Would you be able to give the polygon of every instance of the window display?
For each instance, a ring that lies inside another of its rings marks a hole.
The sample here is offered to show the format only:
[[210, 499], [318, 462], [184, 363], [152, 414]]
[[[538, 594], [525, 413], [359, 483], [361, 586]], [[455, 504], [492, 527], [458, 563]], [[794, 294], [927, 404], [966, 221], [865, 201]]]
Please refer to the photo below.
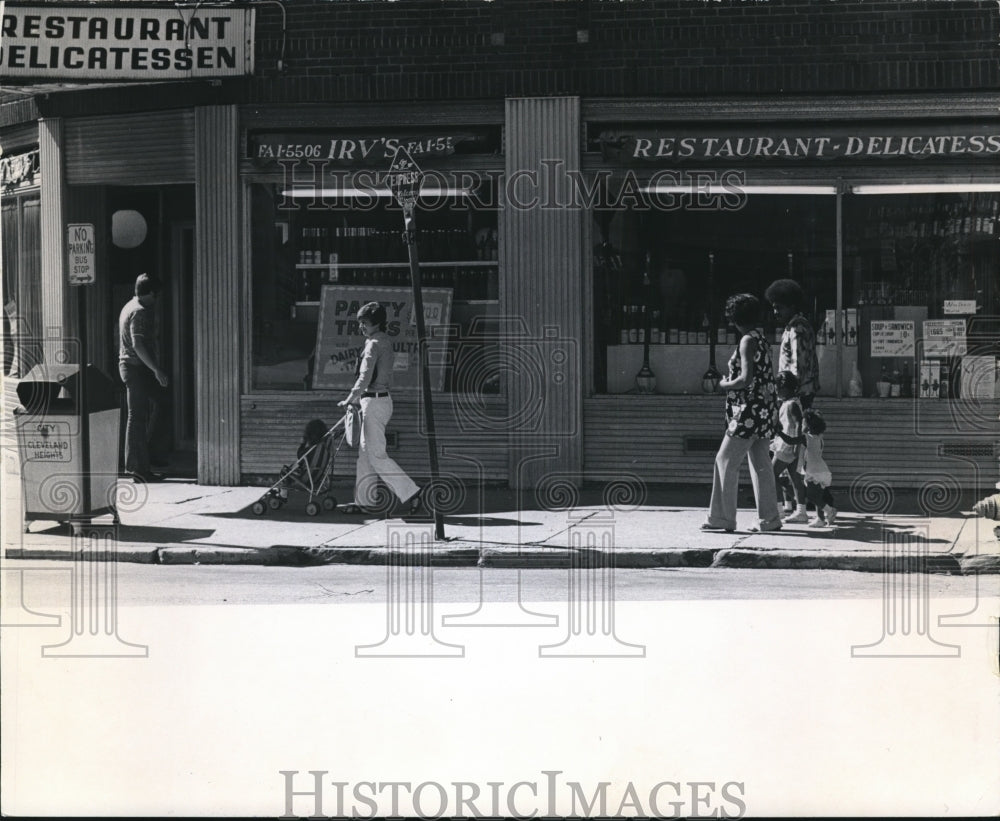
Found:
[[43, 352], [39, 341], [42, 334], [40, 215], [40, 201], [37, 193], [18, 195], [5, 193], [2, 209], [2, 273], [4, 353], [3, 374], [12, 377], [24, 377], [34, 365], [41, 363]]
[[[644, 362], [644, 348], [649, 350], [649, 366], [655, 374], [655, 392], [667, 394], [696, 393], [714, 389], [705, 379], [715, 348], [736, 345], [735, 330], [726, 326], [721, 309], [727, 296], [744, 291], [760, 296], [773, 280], [787, 276], [801, 283], [807, 296], [806, 316], [819, 330], [828, 312], [836, 309], [836, 230], [834, 197], [817, 195], [749, 195], [738, 210], [727, 209], [721, 197], [715, 207], [658, 209], [654, 200], [629, 210], [595, 211], [594, 279], [595, 283], [595, 385], [598, 393], [649, 392], [635, 380]], [[821, 382], [829, 394], [835, 382], [833, 358], [820, 354]], [[781, 330], [770, 315], [763, 317], [763, 326], [770, 341], [780, 340]]]
[[[808, 299], [805, 313], [816, 329], [819, 352], [821, 395], [885, 398], [992, 398], [1000, 394], [997, 357], [1000, 334], [1000, 192], [881, 194], [878, 186], [856, 186], [857, 192], [843, 194], [842, 311], [837, 314], [837, 233], [835, 196], [815, 195], [750, 194], [740, 209], [711, 208], [658, 210], [652, 202], [630, 210], [595, 211], [594, 281], [595, 285], [595, 385], [598, 393], [645, 393], [692, 393], [713, 390], [705, 370], [715, 365], [713, 345], [734, 346], [736, 335], [722, 324], [720, 306], [728, 294], [744, 291], [761, 296], [771, 280], [785, 276], [800, 283]], [[776, 342], [782, 332], [767, 315], [762, 324], [769, 339]]]
[[[408, 288], [410, 272], [401, 211], [391, 198], [370, 196], [352, 202], [349, 198], [317, 198], [313, 191], [300, 201], [286, 195], [277, 184], [255, 183], [251, 185], [253, 342], [253, 390], [313, 390], [317, 385], [314, 375], [321, 296], [334, 288]], [[499, 297], [498, 224], [496, 208], [482, 208], [483, 196], [472, 202], [458, 195], [417, 204], [417, 243], [423, 288], [451, 293], [450, 320], [465, 343], [464, 354], [469, 355], [470, 329], [487, 327], [482, 318], [496, 317]], [[361, 338], [359, 330], [348, 327], [340, 331]], [[444, 390], [450, 390], [448, 367], [443, 378]]]
[[995, 351], [970, 350], [969, 332], [983, 323], [1000, 316], [1000, 254], [997, 246], [1000, 194], [989, 192], [972, 193], [864, 194], [844, 198], [844, 301], [856, 311], [858, 332], [857, 363], [864, 397], [993, 398], [995, 394]]

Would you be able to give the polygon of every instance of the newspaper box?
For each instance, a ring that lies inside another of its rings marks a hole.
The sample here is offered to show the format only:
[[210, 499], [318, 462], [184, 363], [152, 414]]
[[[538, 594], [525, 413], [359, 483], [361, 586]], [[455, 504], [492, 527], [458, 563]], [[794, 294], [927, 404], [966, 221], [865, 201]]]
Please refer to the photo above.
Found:
[[[37, 365], [18, 383], [17, 392], [21, 407], [14, 410], [21, 471], [24, 523], [39, 520], [67, 521], [111, 513], [117, 518], [115, 503], [119, 441], [119, 399], [116, 385], [103, 373], [92, 366], [67, 365]], [[84, 474], [84, 447], [88, 456], [89, 470]], [[82, 373], [87, 377], [80, 403]], [[88, 441], [83, 442], [83, 430], [89, 429]]]

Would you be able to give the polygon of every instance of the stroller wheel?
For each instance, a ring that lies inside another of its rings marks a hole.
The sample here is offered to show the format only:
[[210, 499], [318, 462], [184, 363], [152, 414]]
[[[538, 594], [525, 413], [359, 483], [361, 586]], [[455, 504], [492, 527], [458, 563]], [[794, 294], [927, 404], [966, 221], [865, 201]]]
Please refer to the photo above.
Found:
[[268, 500], [268, 506], [273, 510], [277, 510], [281, 508], [283, 503], [280, 497], [276, 496], [271, 496]]
[[305, 507], [305, 511], [307, 515], [312, 516], [316, 516], [319, 512], [319, 506], [314, 502], [309, 502]]
[[336, 497], [328, 496], [323, 498], [322, 502], [322, 506], [323, 510], [328, 511], [335, 510], [337, 502]]
[[259, 516], [264, 514], [266, 511], [266, 507], [262, 501], [258, 500], [258, 501], [254, 503], [252, 507], [252, 511], [254, 514]]

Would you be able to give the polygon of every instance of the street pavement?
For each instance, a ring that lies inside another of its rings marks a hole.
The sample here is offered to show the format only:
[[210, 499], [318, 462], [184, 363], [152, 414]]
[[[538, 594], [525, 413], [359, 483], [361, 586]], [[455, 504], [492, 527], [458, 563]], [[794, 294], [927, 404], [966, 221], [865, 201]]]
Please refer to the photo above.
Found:
[[[451, 566], [558, 568], [610, 564], [624, 568], [675, 567], [1000, 573], [1000, 543], [996, 522], [970, 513], [975, 497], [962, 498], [960, 508], [927, 516], [920, 499], [901, 496], [880, 502], [891, 505], [887, 512], [842, 509], [833, 528], [786, 525], [780, 532], [752, 533], [755, 517], [747, 490], [740, 493], [739, 529], [732, 533], [702, 531], [708, 488], [650, 487], [636, 493], [608, 492], [609, 485], [550, 493], [470, 486], [458, 488], [443, 503], [445, 540], [435, 540], [433, 520], [399, 516], [394, 510], [378, 515], [348, 515], [339, 510], [306, 515], [306, 494], [291, 491], [287, 506], [257, 516], [252, 509], [266, 488], [201, 486], [184, 479], [140, 486], [121, 479], [118, 484], [119, 525], [113, 526], [109, 515], [93, 521], [109, 528], [110, 540], [79, 539], [68, 523], [37, 521], [21, 526], [19, 480], [4, 470], [3, 550], [7, 559], [70, 560], [80, 557], [102, 558], [101, 551], [89, 545], [107, 547], [119, 561], [161, 564], [235, 564], [300, 566], [337, 563], [384, 564], [391, 559], [412, 563]], [[351, 488], [346, 485], [334, 489], [341, 500], [351, 500]]]

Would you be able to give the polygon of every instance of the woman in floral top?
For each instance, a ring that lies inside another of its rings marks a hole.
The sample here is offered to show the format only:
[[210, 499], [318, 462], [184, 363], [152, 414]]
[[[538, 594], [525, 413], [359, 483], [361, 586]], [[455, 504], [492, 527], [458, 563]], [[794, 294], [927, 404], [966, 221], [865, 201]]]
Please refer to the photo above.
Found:
[[708, 519], [701, 529], [731, 532], [736, 529], [737, 497], [740, 468], [745, 457], [749, 459], [751, 479], [757, 504], [758, 526], [752, 530], [770, 531], [782, 529], [775, 480], [769, 454], [770, 441], [778, 431], [778, 405], [769, 344], [757, 326], [760, 316], [761, 301], [749, 294], [738, 294], [726, 300], [726, 320], [735, 326], [741, 335], [739, 346], [730, 359], [727, 377], [720, 381], [720, 387], [727, 390], [726, 409], [727, 428], [715, 460], [712, 492]]

